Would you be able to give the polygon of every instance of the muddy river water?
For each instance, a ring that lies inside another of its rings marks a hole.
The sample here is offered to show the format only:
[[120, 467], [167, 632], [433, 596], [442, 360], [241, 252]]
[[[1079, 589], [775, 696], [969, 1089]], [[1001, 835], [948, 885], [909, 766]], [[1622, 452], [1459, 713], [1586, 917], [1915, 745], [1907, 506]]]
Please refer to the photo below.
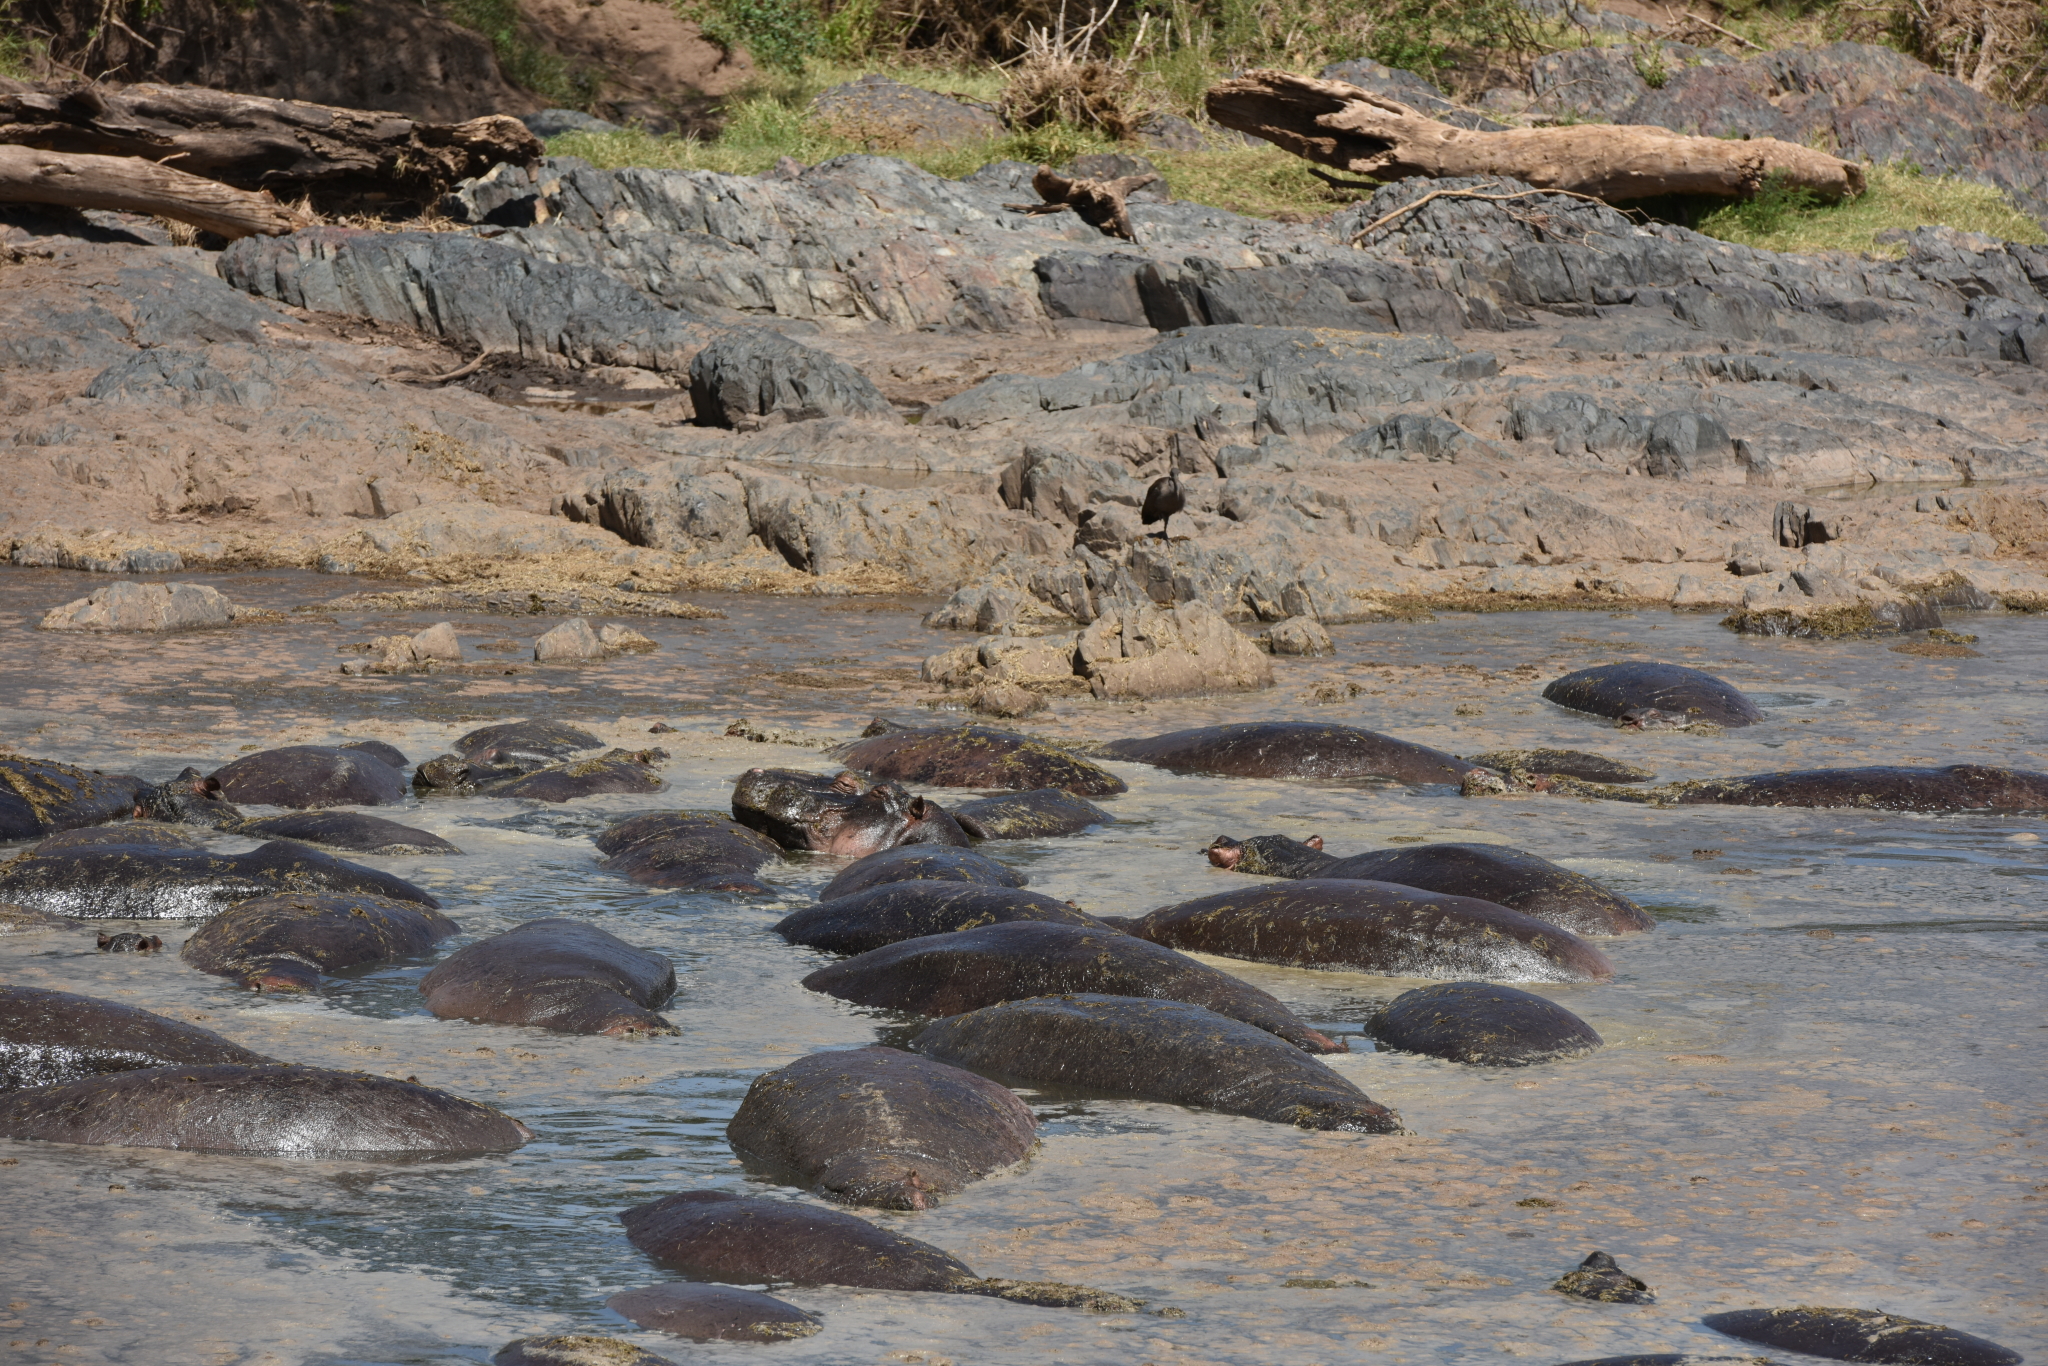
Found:
[[[54, 636], [33, 629], [43, 611], [104, 582], [58, 571], [0, 570], [0, 739], [20, 752], [160, 778], [274, 745], [376, 737], [422, 760], [477, 724], [524, 715], [575, 720], [614, 743], [667, 748], [667, 793], [566, 803], [437, 798], [382, 813], [447, 836], [462, 855], [361, 859], [429, 887], [464, 928], [436, 956], [532, 917], [580, 916], [676, 960], [678, 1036], [634, 1043], [434, 1019], [415, 991], [431, 960], [379, 965], [300, 997], [258, 997], [162, 956], [100, 955], [84, 930], [0, 938], [0, 980], [104, 996], [196, 1022], [274, 1057], [407, 1077], [492, 1102], [537, 1135], [511, 1155], [414, 1164], [276, 1159], [0, 1141], [0, 1360], [42, 1363], [459, 1363], [532, 1332], [608, 1332], [688, 1362], [1255, 1364], [1553, 1362], [1634, 1351], [1740, 1352], [1698, 1322], [1721, 1308], [1810, 1304], [1873, 1307], [1961, 1327], [2039, 1359], [2048, 1348], [2042, 1052], [2048, 1045], [2048, 857], [2037, 818], [1624, 805], [1545, 795], [1463, 799], [1453, 791], [1180, 777], [1122, 762], [1116, 825], [1075, 838], [989, 847], [1041, 889], [1100, 913], [1133, 914], [1239, 882], [1200, 854], [1216, 834], [1317, 833], [1340, 855], [1419, 838], [1506, 842], [1587, 873], [1654, 910], [1655, 932], [1601, 943], [1618, 970], [1609, 984], [1535, 987], [1590, 1021], [1608, 1047], [1579, 1060], [1501, 1071], [1371, 1050], [1360, 1023], [1414, 982], [1213, 959], [1354, 1044], [1329, 1063], [1404, 1117], [1403, 1136], [1327, 1135], [1156, 1104], [1032, 1095], [1044, 1141], [1028, 1161], [925, 1213], [863, 1212], [954, 1253], [983, 1275], [1086, 1282], [1184, 1313], [1099, 1316], [953, 1296], [814, 1289], [781, 1292], [825, 1321], [818, 1336], [777, 1346], [695, 1345], [638, 1330], [603, 1307], [606, 1296], [668, 1278], [624, 1240], [617, 1211], [671, 1191], [707, 1187], [814, 1198], [748, 1180], [722, 1131], [752, 1077], [808, 1052], [903, 1038], [905, 1020], [803, 991], [797, 980], [825, 959], [767, 932], [836, 870], [820, 857], [769, 870], [776, 896], [651, 892], [599, 869], [590, 836], [623, 811], [726, 805], [734, 776], [757, 763], [831, 769], [819, 743], [850, 737], [873, 715], [931, 719], [918, 662], [963, 638], [922, 629], [920, 601], [697, 598], [722, 620], [633, 619], [660, 650], [584, 667], [534, 667], [530, 641], [556, 619], [300, 609], [367, 585], [308, 573], [203, 578], [283, 620], [163, 639]], [[1827, 764], [1993, 762], [2048, 768], [2048, 622], [1998, 614], [1959, 615], [1975, 657], [1903, 655], [1885, 643], [1738, 639], [1706, 615], [1579, 613], [1476, 615], [1336, 628], [1334, 659], [1277, 661], [1278, 687], [1256, 696], [1118, 705], [1064, 699], [1024, 728], [1079, 741], [1236, 719], [1310, 718], [1362, 725], [1460, 753], [1541, 745], [1597, 750], [1678, 779]], [[1673, 660], [1722, 674], [1761, 702], [1767, 722], [1723, 735], [1624, 732], [1541, 701], [1541, 684], [1565, 670], [1625, 657]], [[344, 679], [348, 644], [445, 619], [489, 671]], [[1547, 1287], [1596, 1247], [1657, 1290], [1648, 1307], [1576, 1302]], [[794, 744], [727, 737], [739, 717]], [[155, 923], [173, 950], [192, 927]]]

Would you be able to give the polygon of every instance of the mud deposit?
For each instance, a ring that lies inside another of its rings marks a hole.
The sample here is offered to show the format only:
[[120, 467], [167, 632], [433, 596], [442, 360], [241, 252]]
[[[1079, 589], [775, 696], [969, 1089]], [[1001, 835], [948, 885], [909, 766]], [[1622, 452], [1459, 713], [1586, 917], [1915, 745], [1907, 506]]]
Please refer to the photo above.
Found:
[[[344, 678], [345, 646], [444, 618], [294, 610], [367, 584], [281, 572], [204, 580], [281, 621], [162, 638], [53, 636], [32, 629], [44, 610], [87, 591], [74, 573], [0, 570], [0, 738], [23, 753], [163, 779], [271, 746], [383, 739], [419, 763], [476, 725], [530, 715], [576, 722], [617, 746], [666, 748], [666, 794], [539, 802], [413, 797], [377, 813], [446, 837], [464, 853], [357, 859], [428, 887], [463, 928], [425, 958], [346, 972], [302, 997], [258, 996], [184, 966], [174, 951], [196, 927], [164, 920], [0, 937], [0, 980], [103, 997], [207, 1026], [257, 1053], [419, 1081], [498, 1106], [537, 1134], [506, 1156], [402, 1165], [0, 1142], [0, 1358], [37, 1363], [478, 1363], [519, 1335], [596, 1331], [687, 1360], [861, 1363], [1540, 1363], [1647, 1352], [1741, 1353], [1700, 1318], [1744, 1307], [1850, 1304], [1954, 1326], [2035, 1357], [2048, 1349], [2040, 1107], [2048, 863], [2037, 818], [1630, 805], [1543, 794], [1463, 798], [1455, 790], [1192, 777], [1106, 760], [1131, 790], [1097, 800], [1118, 823], [1077, 837], [984, 845], [1045, 893], [1115, 916], [1251, 883], [1203, 857], [1216, 835], [1319, 834], [1338, 856], [1412, 840], [1506, 842], [1588, 875], [1653, 910], [1656, 931], [1597, 942], [1618, 968], [1611, 983], [1532, 987], [1590, 1023], [1607, 1046], [1583, 1058], [1507, 1070], [1373, 1051], [1362, 1022], [1417, 982], [1204, 959], [1267, 991], [1355, 1051], [1324, 1058], [1409, 1126], [1400, 1137], [1321, 1133], [1162, 1105], [1024, 1094], [1043, 1124], [1033, 1157], [926, 1212], [860, 1211], [994, 1276], [1096, 1285], [1185, 1314], [1092, 1315], [958, 1295], [776, 1289], [824, 1325], [814, 1337], [767, 1346], [691, 1344], [633, 1327], [605, 1299], [669, 1278], [626, 1242], [617, 1211], [687, 1188], [815, 1199], [747, 1178], [723, 1133], [753, 1077], [811, 1051], [903, 1041], [910, 1021], [802, 990], [798, 979], [832, 959], [769, 933], [844, 864], [801, 854], [762, 870], [772, 896], [651, 891], [600, 869], [591, 835], [627, 811], [722, 807], [749, 766], [833, 768], [815, 743], [852, 738], [873, 715], [928, 720], [918, 661], [950, 642], [917, 624], [928, 601], [697, 599], [726, 619], [633, 621], [660, 649], [583, 666], [534, 666], [531, 643], [560, 618], [453, 616], [466, 656], [503, 669]], [[2048, 635], [2037, 618], [1959, 613], [1978, 658], [1920, 657], [1866, 642], [1736, 638], [1704, 615], [1508, 614], [1336, 627], [1334, 658], [1274, 661], [1279, 686], [1259, 695], [1144, 705], [1063, 699], [1023, 728], [1078, 742], [1241, 720], [1310, 719], [1362, 725], [1457, 754], [1548, 747], [1597, 751], [1674, 780], [1825, 765], [1984, 763], [2048, 768]], [[675, 1036], [636, 1042], [434, 1019], [415, 988], [433, 962], [522, 920], [575, 916], [676, 960]], [[1542, 685], [1566, 671], [1628, 658], [1689, 664], [1728, 679], [1760, 703], [1763, 722], [1723, 734], [1625, 731], [1541, 701]], [[1548, 1289], [1596, 1247], [1655, 1289], [1652, 1305], [1591, 1304]], [[161, 933], [162, 954], [98, 954], [96, 932]], [[738, 718], [791, 744], [727, 737]]]

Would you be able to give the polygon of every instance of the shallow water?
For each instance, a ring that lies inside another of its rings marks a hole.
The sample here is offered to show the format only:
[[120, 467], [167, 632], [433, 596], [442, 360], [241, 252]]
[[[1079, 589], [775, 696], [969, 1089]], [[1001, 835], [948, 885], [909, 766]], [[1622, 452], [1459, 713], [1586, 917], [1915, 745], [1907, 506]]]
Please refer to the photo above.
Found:
[[[104, 582], [54, 570], [0, 572], [0, 739], [27, 753], [161, 777], [271, 745], [374, 736], [421, 760], [484, 721], [534, 714], [580, 721], [615, 743], [666, 747], [668, 792], [567, 804], [437, 799], [381, 813], [449, 836], [463, 855], [363, 859], [431, 887], [465, 928], [436, 955], [539, 915], [582, 915], [677, 960], [679, 1037], [635, 1043], [433, 1020], [413, 987], [434, 960], [380, 965], [300, 999], [254, 997], [162, 957], [102, 956], [74, 931], [0, 939], [0, 979], [111, 997], [203, 1023], [273, 1056], [418, 1078], [504, 1107], [538, 1135], [512, 1155], [423, 1164], [305, 1161], [0, 1142], [7, 1260], [0, 1351], [30, 1362], [472, 1363], [530, 1331], [610, 1331], [680, 1359], [857, 1362], [1262, 1363], [1556, 1361], [1630, 1351], [1737, 1351], [1697, 1321], [1723, 1307], [1812, 1303], [1875, 1307], [1951, 1324], [2033, 1355], [2048, 1349], [2042, 1251], [2043, 854], [2039, 819], [1638, 806], [1545, 796], [1465, 800], [1448, 791], [1186, 778], [1123, 763], [1117, 826], [1072, 839], [990, 846], [1041, 889], [1104, 913], [1134, 913], [1235, 883], [1199, 854], [1216, 834], [1317, 833], [1340, 855], [1415, 837], [1509, 842], [1597, 877], [1657, 912], [1657, 932], [1601, 944], [1619, 968], [1611, 984], [1536, 988], [1586, 1017], [1609, 1043], [1591, 1058], [1513, 1072], [1370, 1051], [1359, 1022], [1414, 982], [1215, 960], [1356, 1043], [1331, 1063], [1405, 1118], [1404, 1137], [1312, 1134], [1174, 1107], [1032, 1096], [1045, 1136], [1033, 1159], [927, 1213], [869, 1216], [950, 1250], [985, 1275], [1074, 1280], [1130, 1293], [1187, 1315], [1098, 1317], [962, 1297], [788, 1290], [828, 1325], [816, 1338], [770, 1347], [696, 1346], [630, 1328], [602, 1300], [667, 1277], [626, 1243], [614, 1216], [623, 1207], [688, 1187], [749, 1188], [722, 1131], [752, 1076], [808, 1051], [900, 1038], [905, 1020], [806, 993], [795, 983], [824, 957], [765, 932], [837, 870], [831, 859], [792, 859], [773, 898], [648, 892], [600, 870], [588, 837], [619, 812], [725, 805], [732, 777], [754, 763], [832, 768], [817, 748], [726, 738], [729, 721], [818, 740], [850, 737], [870, 715], [927, 716], [917, 662], [962, 638], [922, 630], [915, 601], [706, 599], [726, 620], [633, 620], [662, 650], [583, 669], [520, 664], [552, 619], [452, 616], [471, 657], [522, 671], [343, 680], [341, 647], [445, 615], [292, 611], [368, 584], [294, 573], [206, 576], [236, 600], [288, 612], [285, 623], [158, 640], [58, 638], [31, 630], [41, 611]], [[1883, 644], [1739, 640], [1700, 615], [1565, 613], [1337, 628], [1334, 660], [1277, 662], [1279, 687], [1253, 698], [1111, 706], [1070, 699], [1028, 728], [1081, 741], [1235, 719], [1302, 717], [1361, 724], [1461, 753], [1542, 745], [1591, 749], [1681, 778], [1838, 763], [1994, 761], [2043, 768], [2048, 629], [2018, 616], [1963, 617], [1982, 658], [1928, 660]], [[1666, 658], [1719, 672], [1761, 700], [1767, 723], [1721, 736], [1623, 732], [1540, 701], [1541, 684], [1567, 669], [1630, 656]], [[1596, 1247], [1658, 1290], [1651, 1307], [1589, 1305], [1546, 1288]], [[190, 927], [152, 923], [173, 950]]]

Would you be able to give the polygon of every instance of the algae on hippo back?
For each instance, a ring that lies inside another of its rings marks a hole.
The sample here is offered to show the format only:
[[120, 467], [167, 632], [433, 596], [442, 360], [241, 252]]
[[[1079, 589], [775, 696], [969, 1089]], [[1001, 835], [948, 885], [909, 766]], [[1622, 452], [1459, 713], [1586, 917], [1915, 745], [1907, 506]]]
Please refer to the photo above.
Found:
[[1081, 797], [1114, 795], [1128, 790], [1126, 784], [1110, 772], [1052, 743], [1022, 734], [979, 725], [910, 729], [877, 723], [859, 739], [839, 748], [833, 755], [847, 766], [879, 778], [949, 787], [1023, 791], [1053, 787]]

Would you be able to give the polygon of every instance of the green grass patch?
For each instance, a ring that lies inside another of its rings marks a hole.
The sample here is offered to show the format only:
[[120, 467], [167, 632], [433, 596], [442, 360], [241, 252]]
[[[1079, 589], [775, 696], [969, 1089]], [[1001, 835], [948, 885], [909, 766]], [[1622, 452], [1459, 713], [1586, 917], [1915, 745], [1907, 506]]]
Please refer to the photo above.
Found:
[[1861, 197], [1833, 205], [1821, 204], [1802, 191], [1770, 187], [1751, 200], [1714, 209], [1699, 220], [1698, 231], [1723, 240], [1779, 252], [1845, 251], [1903, 256], [1902, 246], [1877, 244], [1875, 234], [1888, 229], [1947, 226], [2023, 243], [2048, 244], [2048, 233], [2040, 222], [2018, 209], [1995, 187], [1950, 177], [1929, 176], [1909, 165], [1867, 167], [1868, 189]]
[[502, 72], [510, 82], [534, 92], [555, 107], [586, 110], [597, 94], [597, 81], [593, 74], [577, 69], [555, 53], [535, 42], [522, 29], [517, 0], [441, 0], [440, 11], [451, 21], [481, 33], [491, 41]]

